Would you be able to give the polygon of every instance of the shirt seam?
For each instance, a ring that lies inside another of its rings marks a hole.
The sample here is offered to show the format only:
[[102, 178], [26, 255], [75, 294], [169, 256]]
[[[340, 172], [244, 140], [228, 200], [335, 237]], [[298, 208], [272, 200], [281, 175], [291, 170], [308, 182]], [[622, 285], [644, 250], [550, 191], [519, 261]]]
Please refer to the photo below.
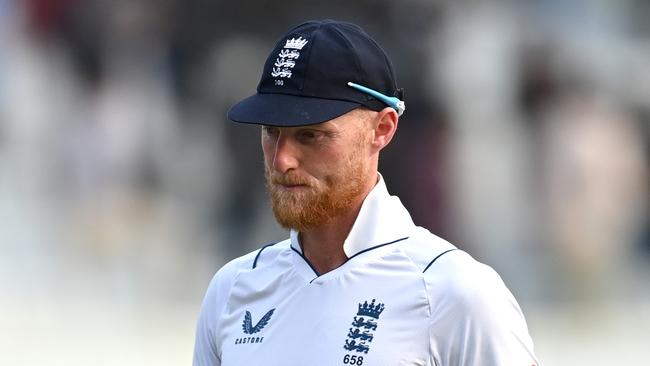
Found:
[[259, 249], [257, 254], [256, 255], [251, 269], [256, 269], [258, 260], [262, 252], [263, 251], [267, 248], [271, 246], [273, 246], [279, 242], [274, 242], [266, 245]]
[[317, 279], [320, 275], [312, 264], [304, 254], [299, 251], [296, 249], [291, 245], [290, 246], [291, 250], [298, 254], [308, 265], [316, 275], [318, 277], [316, 277]]
[[[225, 302], [225, 306], [224, 306], [219, 314], [218, 313], [219, 319], [223, 319], [226, 312], [230, 310], [232, 293], [239, 278], [242, 272], [242, 269], [247, 267], [240, 266], [237, 270], [235, 275], [233, 277], [228, 290]], [[217, 349], [217, 357], [221, 360], [222, 349], [218, 346], [223, 343], [222, 338], [223, 338], [221, 333], [219, 333], [218, 338], [218, 345], [216, 341], [215, 346]]]
[[452, 251], [459, 250], [456, 248], [451, 248], [439, 254], [432, 260], [429, 263], [422, 272], [423, 273], [425, 273], [440, 257]]
[[[376, 249], [403, 241], [409, 239], [409, 235], [405, 237], [401, 238], [392, 241], [367, 248], [356, 253], [347, 259], [338, 267], [335, 270], [340, 268], [347, 264], [350, 260], [362, 254]], [[329, 272], [320, 275], [313, 265], [304, 254], [299, 251], [290, 245], [291, 250], [298, 254], [309, 266], [316, 275], [317, 276], [308, 282], [311, 283], [315, 280]]]

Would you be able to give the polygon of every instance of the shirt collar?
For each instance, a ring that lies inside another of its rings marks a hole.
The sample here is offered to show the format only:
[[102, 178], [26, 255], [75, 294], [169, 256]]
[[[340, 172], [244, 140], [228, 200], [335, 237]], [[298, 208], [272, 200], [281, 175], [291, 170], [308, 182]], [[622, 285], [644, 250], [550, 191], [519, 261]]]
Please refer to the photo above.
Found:
[[[383, 177], [379, 174], [378, 182], [365, 199], [358, 215], [343, 245], [344, 252], [348, 258], [362, 251], [372, 247], [408, 237], [415, 225], [406, 209], [402, 204], [398, 197], [389, 194]], [[297, 231], [291, 230], [290, 234], [291, 246], [302, 253], [302, 249], [299, 243]]]

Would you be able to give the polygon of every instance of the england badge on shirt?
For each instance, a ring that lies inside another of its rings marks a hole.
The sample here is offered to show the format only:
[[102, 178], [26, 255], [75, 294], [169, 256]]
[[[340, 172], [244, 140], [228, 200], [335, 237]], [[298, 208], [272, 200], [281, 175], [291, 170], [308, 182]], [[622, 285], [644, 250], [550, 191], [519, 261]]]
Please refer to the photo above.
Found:
[[379, 318], [385, 307], [383, 303], [376, 303], [376, 299], [372, 299], [370, 303], [366, 300], [358, 305], [358, 310], [351, 323], [343, 348], [347, 351], [354, 352], [354, 353], [344, 355], [343, 364], [361, 365], [363, 362], [363, 354], [367, 354], [370, 350], [370, 346], [374, 338], [374, 332], [377, 331]]

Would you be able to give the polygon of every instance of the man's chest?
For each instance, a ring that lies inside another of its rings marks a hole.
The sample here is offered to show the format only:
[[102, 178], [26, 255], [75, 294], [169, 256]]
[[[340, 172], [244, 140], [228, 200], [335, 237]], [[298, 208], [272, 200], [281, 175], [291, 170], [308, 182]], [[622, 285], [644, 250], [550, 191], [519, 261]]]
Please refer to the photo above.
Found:
[[329, 365], [428, 365], [430, 305], [421, 278], [410, 274], [400, 274], [366, 273], [351, 271], [345, 274], [321, 283], [305, 283], [304, 279], [290, 274], [260, 281], [258, 276], [241, 276], [231, 294], [217, 339], [223, 365]]

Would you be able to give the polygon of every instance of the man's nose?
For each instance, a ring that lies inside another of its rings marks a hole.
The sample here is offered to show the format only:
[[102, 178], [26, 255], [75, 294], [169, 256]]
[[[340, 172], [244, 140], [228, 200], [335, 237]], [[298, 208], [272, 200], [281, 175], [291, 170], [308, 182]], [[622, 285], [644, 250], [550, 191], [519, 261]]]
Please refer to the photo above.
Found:
[[297, 168], [298, 164], [298, 152], [294, 142], [289, 138], [285, 135], [280, 135], [276, 141], [276, 145], [273, 163], [273, 167], [277, 172], [284, 173], [288, 172], [290, 170]]

